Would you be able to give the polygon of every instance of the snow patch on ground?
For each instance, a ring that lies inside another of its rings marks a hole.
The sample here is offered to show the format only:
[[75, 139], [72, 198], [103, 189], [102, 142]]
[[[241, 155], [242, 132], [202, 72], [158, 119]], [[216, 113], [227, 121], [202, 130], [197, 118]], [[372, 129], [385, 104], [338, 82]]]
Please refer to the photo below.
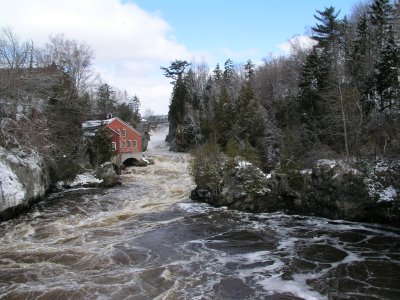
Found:
[[57, 188], [62, 189], [66, 187], [71, 188], [72, 188], [83, 186], [100, 184], [104, 180], [96, 178], [94, 174], [91, 172], [84, 172], [86, 173], [78, 174], [73, 181], [60, 181], [55, 184]]
[[96, 178], [93, 173], [88, 172], [87, 173], [79, 174], [76, 177], [71, 183], [70, 185], [73, 187], [80, 186], [93, 183], [97, 184], [103, 182], [103, 180]]
[[318, 167], [323, 166], [329, 165], [329, 166], [331, 169], [335, 167], [338, 163], [339, 162], [335, 160], [325, 159], [321, 159], [317, 161], [316, 164]]
[[[349, 164], [342, 160], [322, 159], [321, 159], [316, 162], [317, 167], [325, 166], [329, 166], [330, 169], [332, 169], [336, 167], [339, 167], [342, 171], [346, 173], [350, 173], [356, 175], [360, 175], [362, 174], [359, 170], [352, 168]], [[311, 174], [309, 173], [302, 173], [305, 174]]]
[[241, 161], [238, 162], [238, 164], [237, 168], [245, 168], [252, 165], [250, 162], [241, 160]]
[[304, 169], [300, 171], [300, 174], [303, 175], [311, 175], [312, 173], [312, 169]]
[[399, 188], [398, 181], [395, 179], [397, 175], [396, 170], [399, 166], [399, 161], [386, 161], [382, 160], [370, 165], [367, 172], [367, 175], [364, 181], [368, 189], [368, 193], [371, 198], [375, 198], [377, 202], [389, 202], [398, 201], [400, 192]]
[[379, 193], [379, 197], [378, 202], [389, 202], [394, 201], [397, 195], [397, 191], [391, 186], [388, 187]]

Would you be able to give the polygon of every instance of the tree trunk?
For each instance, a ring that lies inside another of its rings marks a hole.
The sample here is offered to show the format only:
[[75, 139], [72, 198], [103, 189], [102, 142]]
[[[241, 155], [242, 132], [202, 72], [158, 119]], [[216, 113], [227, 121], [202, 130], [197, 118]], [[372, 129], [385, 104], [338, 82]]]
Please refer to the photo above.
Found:
[[341, 87], [341, 83], [338, 83], [339, 97], [340, 97], [341, 111], [343, 127], [344, 139], [346, 155], [346, 162], [349, 158], [348, 137], [347, 134], [346, 114], [344, 101]]

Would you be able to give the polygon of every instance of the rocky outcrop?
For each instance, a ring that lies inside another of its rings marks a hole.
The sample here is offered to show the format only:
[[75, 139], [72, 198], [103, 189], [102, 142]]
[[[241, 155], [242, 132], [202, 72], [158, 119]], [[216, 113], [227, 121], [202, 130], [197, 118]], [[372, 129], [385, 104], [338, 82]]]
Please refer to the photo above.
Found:
[[321, 160], [316, 162], [312, 168], [307, 170], [292, 170], [283, 174], [275, 172], [268, 175], [249, 163], [241, 162], [228, 173], [221, 182], [220, 187], [217, 191], [212, 191], [206, 187], [197, 186], [191, 195], [192, 199], [209, 203], [218, 206], [226, 206], [230, 208], [253, 212], [266, 212], [283, 211], [294, 214], [305, 214], [337, 219], [342, 219], [355, 221], [376, 222], [400, 225], [400, 184], [398, 180], [400, 176], [400, 163], [381, 162], [378, 164], [370, 162], [355, 162], [352, 167], [342, 161]]
[[101, 180], [100, 186], [105, 187], [112, 187], [121, 184], [119, 177], [116, 171], [115, 170], [114, 166], [111, 162], [107, 162], [103, 164], [96, 170], [96, 177]]
[[51, 183], [49, 172], [42, 158], [38, 153], [31, 149], [26, 149], [22, 147], [15, 148], [12, 152], [0, 146], [0, 220], [8, 219], [16, 215], [21, 211], [29, 207], [35, 201], [43, 197], [49, 188]]
[[194, 119], [195, 118], [188, 113], [184, 118], [181, 124], [174, 126], [171, 122], [169, 125], [169, 132], [166, 138], [166, 142], [170, 145], [170, 151], [177, 152], [188, 152], [196, 145], [200, 144], [204, 141], [204, 137], [200, 133], [200, 131]]

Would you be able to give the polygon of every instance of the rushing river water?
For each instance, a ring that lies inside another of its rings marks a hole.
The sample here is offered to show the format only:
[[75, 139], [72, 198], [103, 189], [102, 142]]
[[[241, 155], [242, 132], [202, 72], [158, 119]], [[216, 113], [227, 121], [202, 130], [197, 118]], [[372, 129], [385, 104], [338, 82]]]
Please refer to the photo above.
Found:
[[130, 168], [130, 173], [122, 176], [123, 185], [110, 189], [80, 189], [52, 195], [37, 205], [26, 215], [0, 224], [0, 299], [400, 299], [400, 230], [395, 228], [310, 217], [290, 216], [281, 213], [269, 214], [249, 214], [192, 202], [189, 198], [190, 191], [194, 186], [187, 172], [189, 155], [171, 153], [165, 150], [152, 150], [147, 155], [155, 159], [155, 165], [142, 168]]

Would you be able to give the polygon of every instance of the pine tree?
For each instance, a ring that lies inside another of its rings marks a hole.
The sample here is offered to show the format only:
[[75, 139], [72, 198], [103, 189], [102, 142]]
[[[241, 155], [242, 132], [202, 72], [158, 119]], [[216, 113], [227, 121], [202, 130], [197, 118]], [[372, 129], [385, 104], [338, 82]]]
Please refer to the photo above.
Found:
[[113, 154], [111, 146], [112, 142], [111, 135], [108, 128], [104, 125], [98, 129], [95, 136], [91, 146], [91, 161], [93, 165], [97, 168], [102, 164], [110, 160]]
[[140, 107], [140, 100], [138, 96], [136, 95], [134, 95], [130, 100], [128, 105], [131, 112], [131, 115], [130, 120], [129, 120], [133, 127], [137, 127], [141, 121], [141, 116], [139, 111]]
[[228, 140], [228, 139], [232, 137], [232, 133], [233, 123], [235, 118], [234, 113], [232, 107], [231, 101], [227, 92], [226, 89], [222, 89], [221, 95], [219, 99], [216, 103], [214, 107], [214, 121], [213, 119], [214, 127], [214, 132], [219, 144], [224, 149]]
[[370, 101], [373, 88], [373, 55], [370, 30], [368, 24], [368, 20], [365, 13], [360, 19], [357, 25], [356, 32], [356, 36], [352, 46], [353, 47], [350, 54], [349, 72], [352, 80], [352, 85], [356, 87], [360, 95], [360, 98], [364, 114], [368, 114], [374, 104]]
[[172, 61], [170, 67], [161, 67], [162, 70], [164, 70], [164, 74], [167, 78], [171, 78], [174, 80], [170, 83], [174, 85], [172, 95], [170, 101], [168, 116], [169, 124], [169, 131], [168, 135], [166, 139], [169, 143], [176, 139], [178, 126], [182, 125], [184, 118], [186, 110], [186, 105], [188, 94], [187, 88], [185, 82], [184, 76], [185, 70], [190, 64], [186, 61], [178, 60]]
[[213, 128], [212, 124], [214, 116], [214, 107], [216, 102], [215, 97], [215, 82], [211, 74], [208, 79], [205, 87], [203, 93], [203, 108], [200, 112], [200, 129], [201, 133], [207, 141], [211, 134], [212, 134]]
[[201, 105], [201, 100], [199, 94], [199, 89], [197, 86], [196, 76], [192, 69], [189, 69], [189, 70], [185, 76], [185, 82], [188, 93], [188, 95], [187, 99], [188, 103], [192, 105], [193, 109], [198, 110], [200, 109]]
[[172, 84], [176, 84], [174, 83], [180, 78], [181, 78], [184, 73], [186, 68], [191, 65], [185, 60], [176, 60], [172, 62], [171, 63], [170, 67], [159, 67], [164, 71], [164, 75], [165, 77], [173, 79]]
[[224, 80], [225, 85], [227, 86], [231, 85], [234, 78], [235, 72], [233, 61], [231, 59], [227, 59], [224, 64], [223, 78]]
[[52, 89], [53, 95], [46, 108], [46, 114], [48, 119], [49, 133], [49, 141], [54, 151], [53, 175], [55, 179], [69, 179], [76, 175], [79, 170], [79, 161], [82, 155], [81, 148], [83, 135], [81, 125], [82, 116], [81, 115], [81, 104], [75, 88], [72, 81], [69, 76], [64, 75]]
[[222, 71], [221, 71], [219, 63], [217, 63], [217, 64], [214, 70], [213, 69], [213, 74], [214, 80], [218, 81], [217, 82], [221, 80], [222, 78]]
[[102, 114], [102, 118], [106, 118], [106, 117], [109, 113], [113, 114], [115, 109], [115, 92], [113, 88], [109, 85], [106, 83], [99, 85], [96, 92], [96, 96], [97, 108], [98, 112]]
[[321, 56], [316, 48], [313, 48], [306, 60], [302, 68], [299, 81], [300, 93], [298, 98], [300, 111], [303, 121], [307, 123], [312, 122], [310, 123], [318, 122], [318, 120], [324, 112], [324, 106], [322, 98], [322, 94], [326, 86], [326, 82], [329, 72], [328, 66]]
[[240, 140], [244, 141], [248, 141], [252, 147], [256, 147], [258, 139], [263, 135], [265, 127], [265, 121], [264, 123], [262, 112], [263, 110], [258, 100], [255, 95], [254, 91], [249, 84], [244, 84], [241, 89], [237, 100], [234, 105], [234, 115], [236, 116], [235, 125], [235, 136]]
[[313, 33], [312, 37], [317, 43], [316, 47], [322, 49], [327, 59], [331, 60], [338, 59], [337, 54], [338, 45], [340, 44], [340, 36], [341, 22], [338, 18], [340, 11], [336, 13], [335, 8], [331, 6], [327, 8], [323, 11], [317, 11], [318, 15], [313, 15], [320, 23], [316, 24], [316, 26], [312, 27]]
[[371, 23], [375, 30], [374, 38], [377, 43], [377, 51], [380, 51], [383, 46], [383, 38], [389, 24], [390, 17], [393, 11], [393, 7], [390, 3], [390, 0], [374, 0], [370, 7], [371, 9], [370, 15], [371, 17]]
[[400, 109], [400, 102], [399, 98], [400, 94], [400, 85], [399, 78], [400, 74], [399, 70], [400, 66], [400, 48], [395, 42], [392, 28], [390, 26], [387, 34], [388, 38], [384, 45], [380, 55], [380, 59], [377, 61], [376, 68], [376, 88], [379, 99], [379, 111], [390, 110], [395, 108]]
[[168, 119], [171, 127], [176, 129], [179, 124], [182, 124], [185, 113], [185, 103], [187, 99], [188, 92], [187, 91], [186, 85], [182, 76], [178, 76], [174, 86], [172, 95], [169, 107]]
[[250, 59], [249, 59], [245, 65], [244, 64], [245, 79], [249, 81], [253, 79], [254, 78], [255, 72], [254, 68], [255, 66]]

